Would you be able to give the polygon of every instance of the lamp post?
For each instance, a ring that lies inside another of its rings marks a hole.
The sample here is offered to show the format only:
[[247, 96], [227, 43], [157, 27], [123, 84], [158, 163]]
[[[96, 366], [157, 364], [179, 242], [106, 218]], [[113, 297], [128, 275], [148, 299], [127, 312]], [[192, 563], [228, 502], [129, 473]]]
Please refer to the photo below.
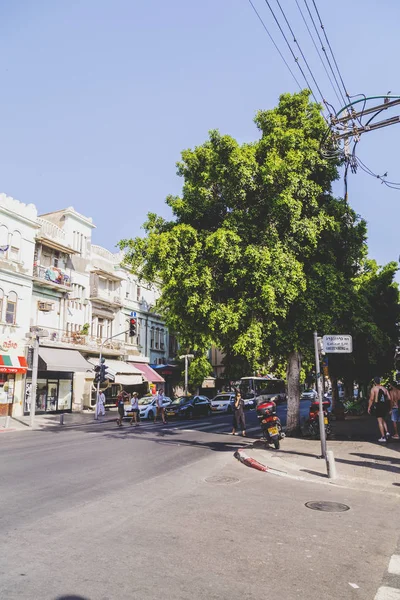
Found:
[[180, 355], [180, 360], [185, 360], [185, 395], [188, 395], [188, 359], [193, 359], [195, 355], [191, 354]]

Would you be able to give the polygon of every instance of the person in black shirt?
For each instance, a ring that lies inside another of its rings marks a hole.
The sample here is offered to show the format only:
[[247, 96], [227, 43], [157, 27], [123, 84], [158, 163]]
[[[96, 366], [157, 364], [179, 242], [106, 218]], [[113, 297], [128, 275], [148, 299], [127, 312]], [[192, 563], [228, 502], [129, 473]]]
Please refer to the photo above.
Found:
[[244, 405], [244, 401], [241, 396], [240, 392], [237, 391], [235, 394], [235, 399], [233, 409], [233, 426], [232, 435], [235, 435], [238, 428], [241, 427], [243, 436], [246, 436], [245, 427]]

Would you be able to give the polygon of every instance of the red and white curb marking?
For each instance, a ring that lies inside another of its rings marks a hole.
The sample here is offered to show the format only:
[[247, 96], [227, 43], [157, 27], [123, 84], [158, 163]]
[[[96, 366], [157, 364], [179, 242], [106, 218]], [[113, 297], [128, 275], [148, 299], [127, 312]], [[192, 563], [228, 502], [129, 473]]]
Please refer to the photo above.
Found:
[[245, 465], [263, 472], [268, 472], [280, 476], [295, 478], [298, 478], [294, 476], [289, 476], [286, 472], [275, 469], [267, 466], [261, 463], [255, 459], [250, 457], [246, 454], [245, 449], [241, 448], [236, 451], [234, 456], [242, 463]]

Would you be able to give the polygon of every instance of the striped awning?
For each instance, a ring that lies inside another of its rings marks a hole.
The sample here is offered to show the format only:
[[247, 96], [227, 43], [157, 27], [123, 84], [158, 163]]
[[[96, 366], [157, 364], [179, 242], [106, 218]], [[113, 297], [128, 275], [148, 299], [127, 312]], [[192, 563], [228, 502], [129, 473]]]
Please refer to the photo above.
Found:
[[26, 359], [24, 356], [19, 356], [15, 354], [0, 354], [0, 373], [7, 373], [11, 374], [24, 373], [26, 372], [28, 367]]

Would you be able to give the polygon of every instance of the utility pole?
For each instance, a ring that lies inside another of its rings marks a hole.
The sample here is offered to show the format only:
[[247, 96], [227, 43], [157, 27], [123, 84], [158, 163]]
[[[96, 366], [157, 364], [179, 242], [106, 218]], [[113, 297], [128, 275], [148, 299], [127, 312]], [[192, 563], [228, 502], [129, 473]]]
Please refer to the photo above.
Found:
[[314, 344], [315, 356], [316, 376], [316, 380], [317, 390], [319, 402], [319, 423], [321, 446], [321, 455], [325, 460], [327, 455], [326, 446], [326, 436], [324, 419], [323, 402], [323, 396], [321, 383], [320, 362], [319, 357], [318, 336], [317, 332], [314, 332]]
[[105, 360], [102, 355], [103, 351], [103, 347], [105, 343], [114, 338], [124, 334], [128, 333], [129, 329], [125, 331], [121, 332], [107, 338], [102, 343], [100, 347], [99, 361], [98, 365], [99, 369], [99, 378], [97, 382], [96, 399], [95, 410], [95, 414], [94, 416], [95, 420], [98, 420], [98, 400], [100, 391], [101, 375], [102, 372], [101, 367], [102, 367]]
[[33, 351], [32, 374], [31, 394], [30, 415], [30, 427], [34, 427], [36, 404], [36, 396], [37, 384], [38, 366], [39, 344], [39, 337], [35, 334], [33, 345]]
[[188, 394], [188, 359], [193, 359], [195, 355], [191, 354], [186, 354], [179, 357], [182, 361], [184, 358], [185, 362], [185, 396], [189, 395]]

